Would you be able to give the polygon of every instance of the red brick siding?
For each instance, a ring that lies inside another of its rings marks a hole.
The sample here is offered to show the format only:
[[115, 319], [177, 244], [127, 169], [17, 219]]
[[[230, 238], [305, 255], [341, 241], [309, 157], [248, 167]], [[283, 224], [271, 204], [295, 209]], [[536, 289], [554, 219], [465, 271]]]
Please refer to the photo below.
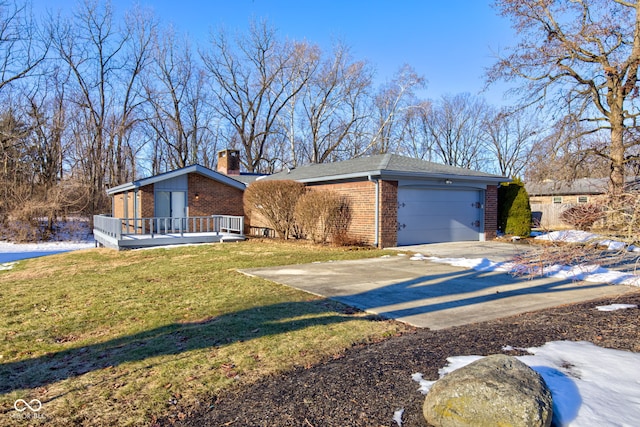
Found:
[[154, 192], [154, 185], [150, 184], [139, 188], [138, 192], [140, 199], [140, 216], [144, 218], [155, 217]]
[[484, 215], [485, 231], [485, 239], [490, 240], [495, 239], [497, 235], [498, 217], [498, 187], [495, 185], [488, 185], [485, 194], [485, 211]]
[[397, 222], [398, 207], [397, 203], [398, 199], [398, 181], [380, 181], [380, 216], [379, 247], [393, 247], [397, 245]]
[[[243, 191], [198, 174], [188, 174], [188, 198], [189, 216], [229, 215], [240, 216], [244, 216], [243, 201]], [[197, 200], [195, 195], [198, 194]]]
[[312, 188], [319, 190], [330, 190], [345, 196], [349, 199], [350, 203], [352, 217], [348, 232], [350, 237], [365, 244], [373, 245], [375, 241], [375, 186], [372, 182], [366, 181], [354, 182], [313, 185]]

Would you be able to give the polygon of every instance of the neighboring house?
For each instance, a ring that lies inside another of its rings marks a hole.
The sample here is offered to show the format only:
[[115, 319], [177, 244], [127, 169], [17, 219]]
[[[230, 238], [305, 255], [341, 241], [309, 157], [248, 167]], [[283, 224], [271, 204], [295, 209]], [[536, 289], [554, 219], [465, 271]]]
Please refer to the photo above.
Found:
[[[271, 180], [295, 180], [315, 189], [332, 190], [347, 196], [351, 203], [352, 218], [349, 232], [352, 237], [370, 245], [384, 247], [440, 242], [465, 241], [476, 241], [495, 238], [497, 226], [497, 188], [499, 184], [510, 180], [504, 177], [425, 161], [392, 154], [382, 154], [333, 163], [309, 165], [261, 178]], [[252, 221], [254, 227], [260, 225]]]
[[548, 180], [541, 182], [528, 183], [524, 186], [529, 194], [534, 226], [546, 229], [559, 229], [571, 227], [560, 219], [562, 212], [576, 205], [590, 203], [607, 192], [609, 182], [608, 178], [582, 178], [570, 181], [558, 181]]
[[[175, 243], [181, 243], [203, 241], [217, 241], [227, 233], [242, 235], [244, 226], [243, 193], [247, 182], [255, 180], [256, 176], [240, 174], [239, 152], [234, 150], [226, 150], [218, 153], [218, 172], [199, 165], [194, 165], [120, 185], [107, 190], [107, 194], [112, 198], [112, 208], [111, 217], [96, 216], [94, 220], [94, 234], [98, 242], [107, 246], [126, 247], [153, 246], [164, 244], [169, 244], [167, 239], [159, 241], [159, 236], [168, 236], [175, 237]], [[196, 237], [195, 233], [203, 234]]]

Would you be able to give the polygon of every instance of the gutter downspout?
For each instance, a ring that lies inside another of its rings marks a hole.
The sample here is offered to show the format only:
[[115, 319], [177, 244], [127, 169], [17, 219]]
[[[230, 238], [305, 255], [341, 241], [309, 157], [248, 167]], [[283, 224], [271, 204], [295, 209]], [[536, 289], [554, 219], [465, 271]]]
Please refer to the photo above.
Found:
[[379, 228], [380, 230], [379, 223], [379, 198], [380, 196], [379, 185], [380, 179], [373, 179], [372, 175], [368, 175], [368, 181], [369, 181], [375, 184], [375, 204], [374, 225], [375, 233], [374, 246], [377, 248], [379, 245]]

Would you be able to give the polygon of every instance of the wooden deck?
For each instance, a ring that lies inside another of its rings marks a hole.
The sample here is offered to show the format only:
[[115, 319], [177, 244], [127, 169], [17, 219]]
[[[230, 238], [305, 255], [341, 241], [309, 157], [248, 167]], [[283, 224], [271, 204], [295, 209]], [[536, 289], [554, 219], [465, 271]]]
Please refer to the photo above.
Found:
[[116, 249], [127, 249], [197, 243], [210, 243], [230, 241], [239, 241], [246, 239], [243, 233], [244, 223], [244, 217], [218, 215], [203, 217], [165, 218], [115, 218], [103, 215], [95, 215], [94, 220], [94, 237], [99, 245]]

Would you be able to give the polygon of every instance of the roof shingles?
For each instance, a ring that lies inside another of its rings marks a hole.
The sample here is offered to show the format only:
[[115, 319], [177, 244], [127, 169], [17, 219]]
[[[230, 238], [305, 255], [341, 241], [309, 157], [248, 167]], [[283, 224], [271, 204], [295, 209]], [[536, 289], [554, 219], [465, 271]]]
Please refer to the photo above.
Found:
[[498, 182], [507, 181], [507, 178], [482, 172], [435, 163], [413, 158], [392, 154], [380, 154], [332, 163], [316, 164], [308, 165], [274, 174], [264, 178], [272, 180], [287, 179], [305, 182], [314, 182], [366, 177], [370, 175], [388, 177], [394, 176], [437, 177], [461, 177], [475, 179], [485, 179]]

